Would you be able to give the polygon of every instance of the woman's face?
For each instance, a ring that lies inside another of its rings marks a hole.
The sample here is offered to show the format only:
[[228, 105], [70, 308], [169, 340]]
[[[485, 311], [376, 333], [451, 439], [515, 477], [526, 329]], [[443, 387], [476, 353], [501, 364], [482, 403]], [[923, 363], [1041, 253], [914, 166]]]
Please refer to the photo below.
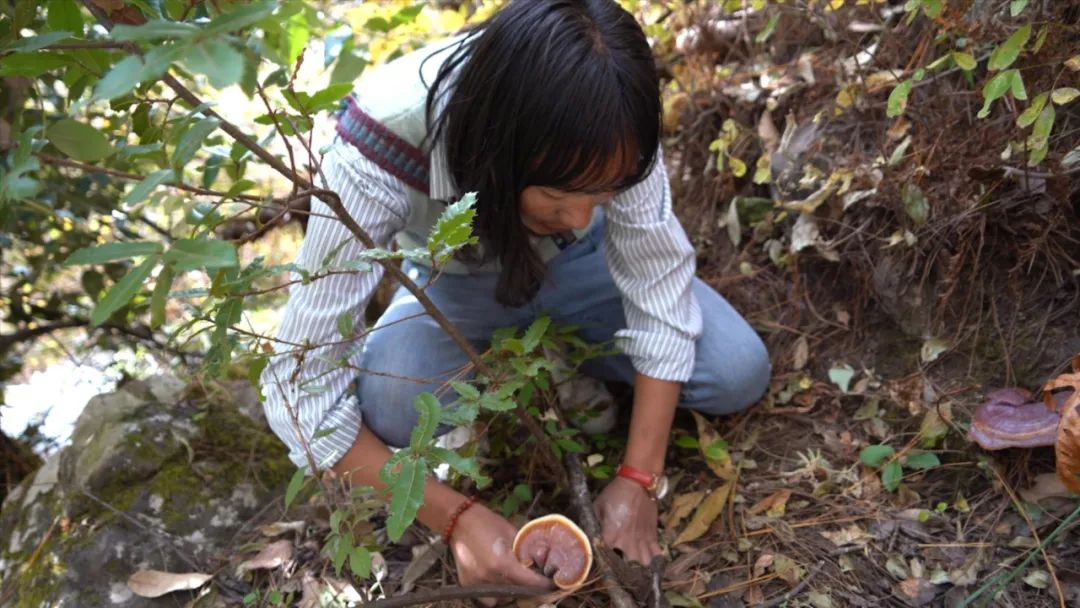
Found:
[[519, 208], [522, 222], [528, 230], [538, 235], [550, 235], [577, 229], [584, 229], [589, 225], [596, 206], [608, 202], [615, 195], [614, 191], [594, 193], [578, 192], [568, 192], [545, 186], [529, 186], [522, 191]]
[[596, 206], [609, 202], [618, 192], [617, 187], [612, 185], [625, 183], [636, 169], [636, 155], [616, 156], [605, 162], [601, 170], [584, 181], [582, 189], [565, 190], [557, 187], [535, 185], [526, 187], [521, 193], [519, 201], [519, 211], [522, 222], [528, 230], [538, 235], [550, 235], [588, 227]]

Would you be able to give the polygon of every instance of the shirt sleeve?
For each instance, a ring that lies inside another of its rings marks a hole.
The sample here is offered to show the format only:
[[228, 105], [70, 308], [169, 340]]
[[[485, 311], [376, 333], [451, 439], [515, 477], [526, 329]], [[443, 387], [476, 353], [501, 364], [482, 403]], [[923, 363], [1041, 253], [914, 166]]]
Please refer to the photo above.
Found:
[[[360, 429], [361, 416], [351, 384], [357, 372], [338, 365], [344, 358], [357, 367], [361, 360], [361, 340], [343, 340], [338, 329], [338, 319], [344, 314], [352, 315], [354, 328], [363, 326], [365, 308], [382, 275], [382, 268], [374, 263], [371, 271], [336, 274], [292, 286], [274, 346], [275, 352], [260, 378], [268, 424], [289, 449], [292, 462], [307, 469], [308, 461], [303, 445], [306, 441], [317, 467], [331, 467], [348, 451]], [[384, 247], [406, 223], [409, 204], [401, 182], [363, 156], [352, 146], [340, 141], [332, 145], [323, 159], [324, 188], [338, 192], [347, 211], [363, 227], [377, 244]], [[334, 268], [356, 259], [365, 248], [322, 200], [313, 197], [307, 230], [295, 264], [314, 274], [331, 255]], [[298, 355], [296, 344], [322, 345]], [[294, 272], [292, 280], [301, 278]]]
[[681, 382], [689, 380], [694, 369], [696, 341], [702, 330], [701, 311], [690, 287], [696, 271], [695, 252], [672, 209], [670, 186], [662, 153], [658, 153], [656, 164], [645, 180], [614, 198], [606, 211], [605, 248], [611, 275], [622, 295], [627, 328], [616, 333], [619, 345], [630, 358], [636, 371], [652, 378]]

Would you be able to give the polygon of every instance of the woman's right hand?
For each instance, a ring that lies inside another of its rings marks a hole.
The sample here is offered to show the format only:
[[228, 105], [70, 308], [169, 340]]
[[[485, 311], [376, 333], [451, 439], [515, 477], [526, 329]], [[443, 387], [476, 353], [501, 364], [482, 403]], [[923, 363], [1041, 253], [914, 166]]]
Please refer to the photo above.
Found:
[[[482, 584], [511, 584], [535, 587], [551, 588], [552, 581], [518, 562], [513, 553], [513, 540], [518, 530], [507, 520], [480, 504], [475, 504], [462, 513], [453, 531], [450, 545], [457, 565], [459, 582], [463, 586]], [[496, 603], [492, 598], [484, 598], [483, 603], [491, 607]]]

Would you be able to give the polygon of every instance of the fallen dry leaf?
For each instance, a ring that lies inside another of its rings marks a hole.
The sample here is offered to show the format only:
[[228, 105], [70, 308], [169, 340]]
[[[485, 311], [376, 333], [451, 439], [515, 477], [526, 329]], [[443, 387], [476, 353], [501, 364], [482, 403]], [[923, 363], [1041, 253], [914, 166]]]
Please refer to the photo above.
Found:
[[773, 565], [775, 561], [775, 555], [771, 553], [764, 553], [758, 557], [752, 569], [753, 577], [756, 578], [763, 576], [767, 569]]
[[783, 555], [779, 554], [775, 556], [774, 565], [774, 570], [779, 577], [793, 587], [798, 584], [806, 574], [806, 570], [797, 564], [794, 560]]
[[246, 572], [251, 570], [266, 569], [274, 569], [280, 567], [291, 559], [293, 552], [292, 542], [288, 540], [280, 540], [272, 543], [263, 548], [256, 556], [239, 564], [237, 568], [237, 576], [241, 576]]
[[1034, 484], [1029, 488], [1019, 490], [1020, 495], [1026, 502], [1036, 503], [1047, 498], [1069, 498], [1074, 496], [1055, 473], [1044, 473], [1036, 476]]
[[696, 412], [692, 412], [697, 425], [699, 448], [708, 466], [722, 479], [729, 482], [734, 481], [736, 474], [734, 465], [726, 450], [720, 450], [720, 457], [715, 457], [710, 448], [717, 445], [723, 441], [719, 434], [702, 415]]
[[834, 604], [830, 596], [817, 591], [810, 591], [807, 595], [807, 599], [814, 608], [834, 608]]
[[665, 526], [670, 529], [676, 527], [679, 523], [693, 512], [705, 497], [706, 493], [703, 491], [698, 491], [677, 495], [673, 501], [672, 506], [667, 515]]
[[758, 605], [764, 603], [764, 593], [759, 584], [754, 584], [747, 588], [743, 595], [743, 601], [745, 605], [751, 605], [749, 606]]
[[693, 517], [681, 534], [677, 537], [674, 543], [676, 545], [694, 540], [703, 535], [723, 510], [726, 504], [734, 482], [728, 482], [715, 489], [705, 498], [697, 509]]
[[764, 512], [770, 517], [779, 517], [784, 514], [787, 502], [793, 493], [790, 489], [781, 489], [756, 503], [749, 509], [748, 516], [754, 516]]
[[1057, 440], [1055, 446], [1058, 477], [1065, 486], [1074, 493], [1080, 494], [1080, 386], [1066, 402], [1061, 420], [1059, 424]]
[[794, 354], [793, 369], [797, 371], [802, 369], [807, 365], [809, 354], [809, 349], [808, 342], [805, 336], [800, 336], [796, 342]]
[[128, 588], [135, 594], [142, 597], [153, 598], [177, 591], [198, 589], [213, 577], [211, 575], [200, 573], [173, 573], [154, 570], [141, 570], [131, 575], [127, 582]]
[[291, 522], [276, 522], [260, 527], [259, 530], [262, 535], [269, 537], [275, 537], [290, 532], [302, 533], [307, 525], [305, 521], [293, 521]]
[[321, 586], [311, 573], [305, 571], [301, 583], [302, 599], [299, 604], [299, 608], [322, 608], [321, 593]]
[[830, 532], [823, 531], [819, 533], [838, 547], [850, 545], [857, 545], [862, 546], [867, 544], [874, 537], [865, 530], [856, 524], [852, 524], [846, 528]]
[[936, 598], [937, 594], [937, 589], [929, 581], [924, 578], [911, 577], [897, 584], [898, 595], [903, 598], [908, 605], [913, 606], [923, 606], [928, 604]]
[[446, 554], [446, 545], [440, 543], [433, 545], [417, 545], [412, 548], [413, 558], [405, 569], [402, 579], [402, 593], [407, 593], [413, 589], [417, 581], [425, 574]]

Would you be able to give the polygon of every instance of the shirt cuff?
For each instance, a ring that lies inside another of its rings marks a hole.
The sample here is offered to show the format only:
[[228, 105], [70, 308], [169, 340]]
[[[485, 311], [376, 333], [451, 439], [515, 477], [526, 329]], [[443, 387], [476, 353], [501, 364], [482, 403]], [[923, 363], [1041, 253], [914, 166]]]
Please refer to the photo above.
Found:
[[[358, 401], [354, 395], [347, 394], [334, 405], [306, 439], [316, 466], [320, 469], [330, 468], [339, 461], [353, 445], [362, 425], [362, 417]], [[302, 445], [297, 441], [291, 441], [289, 458], [299, 468], [309, 469], [309, 461]]]
[[685, 382], [690, 379], [694, 370], [696, 357], [696, 339], [672, 333], [659, 333], [628, 329], [616, 331], [616, 343], [630, 358], [635, 371], [643, 375], [660, 380], [676, 382]]

